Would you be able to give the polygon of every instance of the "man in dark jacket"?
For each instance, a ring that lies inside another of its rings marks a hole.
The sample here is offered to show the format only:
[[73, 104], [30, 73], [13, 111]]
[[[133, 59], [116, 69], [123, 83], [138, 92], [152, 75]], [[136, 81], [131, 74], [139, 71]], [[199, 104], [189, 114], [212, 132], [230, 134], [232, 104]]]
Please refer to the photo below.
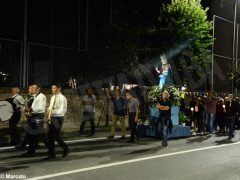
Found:
[[229, 139], [230, 141], [233, 137], [234, 138], [235, 123], [235, 119], [238, 115], [238, 106], [236, 102], [234, 101], [233, 100], [233, 95], [231, 94], [229, 94], [228, 99], [228, 103], [227, 101], [225, 107], [224, 112], [226, 112], [226, 116], [229, 127]]
[[170, 96], [168, 92], [166, 91], [165, 90], [162, 94], [162, 98], [161, 99], [156, 106], [159, 110], [160, 117], [159, 115], [159, 117], [162, 129], [162, 143], [163, 147], [167, 147], [168, 145], [168, 136], [169, 128], [172, 128], [171, 117], [171, 103], [169, 99]]

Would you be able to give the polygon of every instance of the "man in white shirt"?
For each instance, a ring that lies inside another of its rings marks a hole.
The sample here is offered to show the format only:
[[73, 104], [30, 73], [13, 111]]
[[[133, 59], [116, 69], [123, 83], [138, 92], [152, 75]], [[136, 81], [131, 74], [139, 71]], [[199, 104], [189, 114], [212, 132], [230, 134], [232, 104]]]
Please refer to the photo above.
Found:
[[48, 157], [45, 158], [45, 160], [55, 159], [56, 158], [55, 145], [55, 141], [62, 147], [63, 151], [62, 157], [66, 157], [68, 154], [69, 150], [67, 144], [61, 139], [60, 134], [61, 129], [63, 124], [65, 114], [67, 111], [67, 99], [62, 94], [60, 85], [56, 84], [52, 85], [52, 93], [53, 95], [50, 102], [48, 120], [49, 120], [48, 124], [49, 128], [48, 135], [49, 144], [48, 149]]
[[46, 96], [42, 93], [40, 91], [41, 86], [37, 84], [33, 84], [32, 86], [32, 90], [34, 99], [30, 109], [31, 113], [31, 117], [28, 122], [28, 124], [29, 128], [27, 129], [26, 130], [29, 137], [29, 143], [28, 152], [22, 155], [25, 155], [30, 156], [34, 155], [36, 147], [36, 141], [38, 141], [39, 137], [39, 135], [43, 133], [44, 120], [44, 116], [46, 107]]
[[20, 91], [21, 90], [17, 87], [13, 87], [11, 90], [12, 97], [7, 99], [7, 101], [8, 101], [12, 104], [14, 112], [10, 120], [9, 121], [10, 142], [10, 145], [16, 145], [20, 143], [21, 139], [18, 132], [17, 128], [17, 124], [18, 124], [21, 118], [21, 111], [19, 111], [23, 108], [25, 101], [21, 95], [19, 95]]
[[86, 94], [83, 98], [83, 102], [82, 104], [84, 105], [83, 116], [81, 124], [79, 133], [82, 135], [84, 130], [85, 126], [87, 120], [90, 120], [91, 126], [91, 132], [89, 136], [93, 136], [95, 133], [95, 127], [94, 118], [95, 110], [96, 98], [94, 94], [93, 95], [93, 90], [90, 88], [89, 87], [86, 91], [87, 95]]

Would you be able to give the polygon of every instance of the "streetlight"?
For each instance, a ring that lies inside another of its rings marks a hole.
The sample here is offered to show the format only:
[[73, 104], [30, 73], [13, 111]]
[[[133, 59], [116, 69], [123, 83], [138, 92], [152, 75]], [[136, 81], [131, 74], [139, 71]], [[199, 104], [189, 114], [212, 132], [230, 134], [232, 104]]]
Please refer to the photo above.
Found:
[[[235, 64], [235, 71], [237, 71], [238, 62], [236, 61], [238, 61], [237, 56], [238, 58], [238, 51], [237, 48], [235, 53], [235, 50], [236, 46], [235, 48], [236, 43], [237, 41], [238, 42], [238, 38], [236, 42], [236, 33], [237, 19], [237, 9], [238, 1], [240, 0], [235, 0], [234, 9], [234, 25], [233, 29], [234, 27], [233, 32], [233, 51], [232, 66], [232, 73], [234, 73], [234, 62]], [[234, 85], [234, 80], [232, 80], [232, 91], [233, 93]], [[235, 87], [235, 92], [237, 96], [237, 87]], [[237, 44], [238, 47], [238, 43]]]

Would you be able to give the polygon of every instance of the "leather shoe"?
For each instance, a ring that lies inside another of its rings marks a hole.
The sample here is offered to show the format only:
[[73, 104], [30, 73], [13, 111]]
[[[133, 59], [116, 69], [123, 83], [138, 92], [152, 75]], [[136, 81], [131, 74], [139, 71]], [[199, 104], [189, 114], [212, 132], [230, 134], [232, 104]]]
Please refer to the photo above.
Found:
[[47, 157], [42, 160], [52, 160], [56, 159], [56, 156], [47, 156]]
[[68, 155], [69, 151], [69, 149], [65, 149], [63, 152], [62, 157], [66, 157]]
[[25, 153], [24, 153], [20, 156], [25, 157], [32, 157], [36, 154], [32, 152], [27, 152]]

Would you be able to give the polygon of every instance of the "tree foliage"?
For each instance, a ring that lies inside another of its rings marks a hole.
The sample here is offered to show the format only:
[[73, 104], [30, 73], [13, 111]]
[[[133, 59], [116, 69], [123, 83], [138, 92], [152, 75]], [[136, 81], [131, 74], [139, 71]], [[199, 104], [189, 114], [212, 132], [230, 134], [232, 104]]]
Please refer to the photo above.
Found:
[[[150, 35], [154, 38], [152, 46], [158, 46], [161, 50], [166, 51], [170, 49], [178, 49], [179, 44], [187, 43], [186, 48], [182, 50], [173, 58], [176, 66], [178, 70], [180, 77], [184, 77], [184, 73], [187, 69], [191, 71], [191, 67], [198, 66], [197, 70], [192, 70], [192, 74], [193, 78], [198, 79], [200, 78], [202, 74], [206, 72], [206, 68], [209, 66], [211, 59], [210, 52], [210, 47], [213, 43], [213, 39], [211, 35], [212, 26], [212, 22], [207, 20], [207, 14], [208, 8], [204, 9], [201, 4], [201, 0], [172, 0], [170, 4], [165, 4], [161, 7], [160, 14], [158, 21], [154, 26], [149, 29]], [[181, 62], [184, 60], [186, 65]]]
[[[114, 19], [111, 29], [109, 33], [109, 44], [105, 47], [93, 49], [88, 54], [89, 59], [88, 62], [94, 62], [98, 59], [98, 63], [95, 69], [97, 70], [98, 78], [113, 76], [122, 73], [128, 73], [132, 71], [139, 61], [138, 55], [141, 48], [141, 40], [144, 35], [148, 33], [146, 32], [146, 28], [141, 22], [140, 15], [136, 13], [128, 16], [122, 13], [114, 14]], [[95, 77], [95, 74], [89, 74], [88, 77], [92, 76]]]

